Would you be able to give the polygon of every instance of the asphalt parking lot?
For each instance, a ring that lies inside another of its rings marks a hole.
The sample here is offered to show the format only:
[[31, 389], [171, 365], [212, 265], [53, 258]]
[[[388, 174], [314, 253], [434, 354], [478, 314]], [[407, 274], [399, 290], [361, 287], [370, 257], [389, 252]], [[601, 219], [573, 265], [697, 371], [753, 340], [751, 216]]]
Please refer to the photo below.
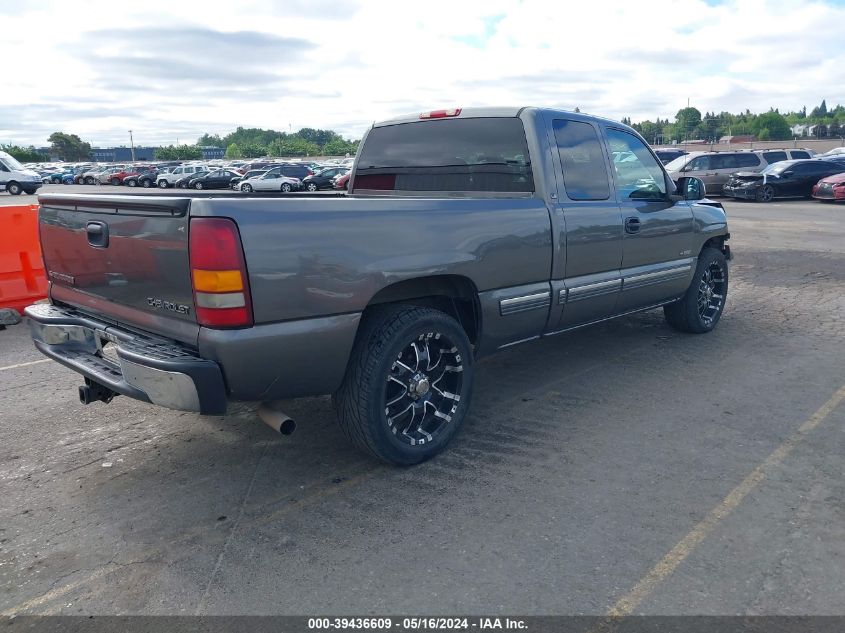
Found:
[[727, 309], [716, 332], [701, 336], [678, 334], [665, 325], [660, 312], [645, 313], [508, 350], [479, 362], [472, 414], [449, 450], [429, 463], [403, 470], [378, 465], [350, 449], [336, 426], [328, 398], [293, 400], [286, 409], [300, 424], [292, 437], [275, 436], [246, 405], [219, 419], [169, 411], [124, 398], [85, 407], [76, 400], [80, 377], [37, 354], [23, 324], [0, 333], [0, 612], [46, 614], [621, 614], [844, 614], [845, 610], [845, 488], [842, 463], [845, 433], [845, 206], [794, 201], [765, 204], [727, 202], [734, 256]]

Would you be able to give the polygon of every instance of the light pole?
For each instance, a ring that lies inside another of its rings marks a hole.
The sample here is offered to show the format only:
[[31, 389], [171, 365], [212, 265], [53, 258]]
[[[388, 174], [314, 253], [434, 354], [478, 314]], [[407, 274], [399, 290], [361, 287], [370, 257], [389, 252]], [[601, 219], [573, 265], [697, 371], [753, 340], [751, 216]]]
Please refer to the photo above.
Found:
[[133, 163], [136, 161], [135, 151], [134, 146], [133, 131], [129, 130], [130, 137], [131, 153], [131, 159]]

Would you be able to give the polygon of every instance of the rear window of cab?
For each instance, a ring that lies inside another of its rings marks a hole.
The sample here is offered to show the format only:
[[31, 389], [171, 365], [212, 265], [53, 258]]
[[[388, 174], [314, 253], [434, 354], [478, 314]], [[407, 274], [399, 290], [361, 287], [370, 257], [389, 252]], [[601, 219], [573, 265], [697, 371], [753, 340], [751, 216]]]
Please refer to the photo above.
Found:
[[524, 126], [520, 119], [512, 117], [490, 117], [486, 118], [446, 119], [399, 124], [373, 128], [367, 136], [359, 157], [354, 185], [356, 190], [427, 192], [445, 191], [456, 192], [500, 192], [525, 193], [534, 191], [534, 184]]

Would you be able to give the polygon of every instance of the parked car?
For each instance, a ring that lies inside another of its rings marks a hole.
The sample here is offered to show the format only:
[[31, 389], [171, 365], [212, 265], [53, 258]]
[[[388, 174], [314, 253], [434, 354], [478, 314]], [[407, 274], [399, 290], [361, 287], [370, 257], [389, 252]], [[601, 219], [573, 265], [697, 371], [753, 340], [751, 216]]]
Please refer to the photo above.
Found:
[[279, 191], [287, 193], [301, 189], [302, 185], [301, 181], [296, 178], [290, 178], [272, 170], [263, 174], [244, 181], [240, 181], [237, 185], [240, 191], [244, 192], [261, 191]]
[[112, 168], [108, 166], [96, 166], [85, 172], [80, 177], [79, 184], [93, 185], [97, 183], [100, 175]]
[[687, 154], [688, 152], [679, 148], [658, 148], [654, 150], [655, 155], [659, 158], [664, 165], [679, 157]]
[[174, 185], [177, 188], [188, 188], [191, 180], [207, 175], [211, 169], [206, 169], [201, 171], [200, 171], [184, 176], [175, 182]]
[[42, 185], [41, 177], [36, 171], [27, 169], [11, 155], [4, 151], [0, 151], [0, 191], [4, 190], [13, 195], [20, 195], [21, 193], [32, 194], [36, 192]]
[[233, 190], [239, 190], [241, 182], [263, 175], [268, 170], [264, 169], [255, 169], [247, 172], [240, 178], [234, 181], [231, 186]]
[[316, 191], [321, 189], [332, 188], [333, 184], [333, 179], [338, 176], [348, 173], [349, 169], [345, 167], [332, 167], [320, 171], [312, 175], [305, 177], [302, 181], [303, 188], [308, 191]]
[[809, 150], [799, 149], [781, 150], [730, 151], [722, 152], [691, 152], [666, 164], [666, 168], [672, 178], [690, 176], [699, 178], [704, 182], [708, 195], [721, 195], [723, 187], [733, 173], [740, 171], [751, 172], [759, 172], [771, 164], [790, 159], [806, 159], [812, 156]]
[[842, 171], [842, 167], [835, 162], [816, 159], [782, 161], [769, 166], [759, 173], [741, 171], [732, 175], [724, 187], [724, 195], [744, 199], [755, 200], [759, 202], [769, 202], [776, 198], [789, 197], [811, 197], [814, 186], [819, 180]]
[[136, 174], [132, 174], [125, 177], [123, 181], [124, 186], [135, 187], [151, 188], [156, 186], [158, 175], [162, 172], [154, 168], [152, 168]]
[[813, 186], [812, 193], [813, 198], [824, 201], [845, 201], [845, 172], [841, 172], [826, 177], [819, 180], [817, 184]]
[[[271, 403], [284, 398], [332, 394], [341, 430], [360, 449], [390, 464], [411, 465], [441, 452], [457, 433], [470, 408], [475, 360], [498, 350], [634, 312], [662, 307], [669, 326], [685, 332], [706, 333], [717, 327], [728, 295], [729, 228], [724, 210], [700, 203], [704, 185], [695, 177], [673, 182], [641, 136], [621, 123], [577, 113], [527, 107], [444, 110], [377, 123], [364, 135], [348, 196], [305, 201], [299, 198], [163, 197], [46, 194], [40, 197], [40, 233], [52, 304], [27, 307], [31, 335], [38, 350], [86, 377], [76, 396], [84, 403], [108, 402], [118, 394], [176, 409], [223, 415], [230, 401], [265, 401], [258, 413], [275, 430], [292, 431], [291, 421]], [[614, 152], [633, 152], [638, 164], [619, 173], [607, 157]], [[677, 338], [676, 345], [701, 356], [702, 344]], [[107, 228], [120, 238], [100, 249]], [[146, 221], [154, 213], [155, 231]]]
[[272, 166], [268, 168], [268, 173], [277, 173], [290, 178], [295, 178], [301, 181], [308, 176], [313, 175], [313, 172], [310, 168], [303, 164], [293, 163], [285, 163]]
[[845, 147], [835, 147], [821, 155], [822, 157], [842, 155], [845, 155]]
[[351, 176], [351, 172], [335, 177], [332, 185], [334, 189], [339, 189], [346, 190]]
[[189, 181], [188, 187], [199, 190], [204, 189], [211, 189], [230, 188], [233, 181], [241, 177], [241, 174], [231, 169], [218, 169], [196, 176]]
[[158, 173], [156, 183], [159, 188], [167, 188], [175, 185], [176, 182], [186, 176], [194, 177], [199, 172], [208, 172], [206, 165], [197, 164], [199, 165], [182, 165], [174, 167], [169, 171]]

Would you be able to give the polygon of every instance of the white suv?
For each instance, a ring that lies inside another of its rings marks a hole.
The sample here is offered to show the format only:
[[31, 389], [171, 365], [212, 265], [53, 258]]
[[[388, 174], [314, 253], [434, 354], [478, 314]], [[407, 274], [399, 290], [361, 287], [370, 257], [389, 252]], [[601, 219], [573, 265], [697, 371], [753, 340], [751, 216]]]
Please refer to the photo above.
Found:
[[157, 176], [157, 186], [161, 188], [167, 188], [175, 185], [176, 182], [186, 176], [192, 176], [198, 172], [209, 171], [205, 165], [183, 165], [172, 168], [169, 172], [160, 172]]

